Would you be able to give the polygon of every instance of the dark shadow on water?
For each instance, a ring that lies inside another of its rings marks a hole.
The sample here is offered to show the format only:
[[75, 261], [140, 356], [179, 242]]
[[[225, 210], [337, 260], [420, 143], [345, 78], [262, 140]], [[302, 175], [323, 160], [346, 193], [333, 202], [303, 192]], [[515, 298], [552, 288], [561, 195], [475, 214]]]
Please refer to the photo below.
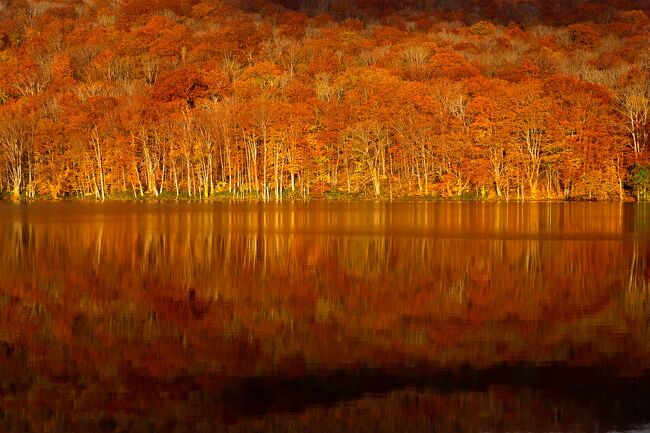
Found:
[[438, 369], [422, 366], [409, 368], [340, 370], [296, 378], [268, 377], [248, 378], [228, 384], [223, 393], [224, 415], [227, 420], [260, 416], [275, 412], [300, 412], [313, 405], [334, 405], [346, 400], [355, 400], [369, 395], [380, 397], [389, 392], [407, 389], [415, 389], [422, 392], [447, 394], [461, 392], [485, 392], [491, 387], [504, 387], [521, 388], [545, 394], [549, 405], [556, 401], [569, 401], [592, 414], [601, 426], [609, 428], [623, 428], [650, 422], [650, 371], [633, 378], [618, 377], [605, 367], [575, 367], [560, 363], [537, 365], [529, 363], [511, 365], [498, 365], [483, 369], [474, 368], [468, 365], [455, 369]]

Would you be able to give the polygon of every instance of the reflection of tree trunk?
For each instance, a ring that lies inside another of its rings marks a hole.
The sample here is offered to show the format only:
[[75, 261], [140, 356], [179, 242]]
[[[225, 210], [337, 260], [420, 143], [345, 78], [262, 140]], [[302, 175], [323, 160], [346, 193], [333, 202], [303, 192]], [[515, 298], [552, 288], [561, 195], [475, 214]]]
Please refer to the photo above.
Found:
[[541, 262], [539, 252], [539, 241], [528, 241], [526, 245], [525, 262], [525, 268], [529, 275], [533, 276], [539, 274], [541, 270]]
[[632, 257], [630, 261], [628, 283], [625, 295], [626, 306], [636, 315], [640, 315], [647, 316], [647, 306], [650, 305], [650, 285], [647, 277], [648, 273], [647, 268], [648, 264], [643, 255], [639, 253], [639, 243], [634, 241], [633, 248]]
[[635, 285], [635, 281], [636, 271], [638, 259], [638, 245], [639, 244], [635, 243], [633, 248], [633, 252], [632, 257], [630, 264], [630, 268], [628, 286], [628, 290], [632, 290]]
[[95, 246], [95, 270], [99, 272], [101, 260], [102, 247], [103, 239], [103, 227], [99, 226], [101, 227], [98, 227], [97, 238]]

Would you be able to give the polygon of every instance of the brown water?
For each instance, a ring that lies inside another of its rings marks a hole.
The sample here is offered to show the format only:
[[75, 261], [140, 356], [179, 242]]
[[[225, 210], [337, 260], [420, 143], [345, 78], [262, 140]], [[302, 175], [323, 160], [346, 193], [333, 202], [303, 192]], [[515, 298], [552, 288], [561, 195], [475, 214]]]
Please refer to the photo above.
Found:
[[599, 203], [465, 203], [182, 204], [168, 203], [56, 204], [0, 205], [0, 432], [344, 432], [613, 431], [640, 429], [650, 421], [650, 205]]

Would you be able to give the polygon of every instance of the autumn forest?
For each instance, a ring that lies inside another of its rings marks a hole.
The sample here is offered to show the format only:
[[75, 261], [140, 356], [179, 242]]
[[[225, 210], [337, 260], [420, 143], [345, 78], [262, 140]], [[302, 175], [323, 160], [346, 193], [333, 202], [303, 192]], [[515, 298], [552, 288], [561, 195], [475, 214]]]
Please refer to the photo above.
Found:
[[401, 198], [406, 197], [503, 200], [556, 199], [643, 200], [650, 189], [650, 3], [640, 0], [594, 1], [439, 0], [410, 2], [319, 0], [286, 1], [154, 0], [0, 0], [0, 196], [8, 199], [65, 198], [110, 199], [159, 198], [205, 199], [218, 197], [263, 200], [322, 198]]

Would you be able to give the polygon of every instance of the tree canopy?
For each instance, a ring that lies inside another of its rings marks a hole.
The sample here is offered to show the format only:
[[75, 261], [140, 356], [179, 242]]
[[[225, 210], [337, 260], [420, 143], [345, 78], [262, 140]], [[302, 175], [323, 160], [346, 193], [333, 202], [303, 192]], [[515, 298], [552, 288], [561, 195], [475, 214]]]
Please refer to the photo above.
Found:
[[468, 0], [419, 2], [299, 0], [295, 1], [142, 0], [121, 2], [61, 0], [0, 2], [0, 192], [8, 197], [129, 197], [166, 195], [205, 198], [220, 194], [268, 200], [342, 194], [363, 197], [437, 196], [512, 199], [569, 198], [592, 199], [643, 198], [649, 189], [645, 174], [650, 168], [650, 11], [646, 1], [565, 2]]

